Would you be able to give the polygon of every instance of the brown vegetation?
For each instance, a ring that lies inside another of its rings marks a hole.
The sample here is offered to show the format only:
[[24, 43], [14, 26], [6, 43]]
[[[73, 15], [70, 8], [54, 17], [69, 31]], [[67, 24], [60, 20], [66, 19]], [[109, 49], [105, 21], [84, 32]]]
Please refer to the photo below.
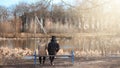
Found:
[[[41, 1], [34, 4], [21, 3], [13, 7], [11, 11], [6, 11], [8, 10], [4, 7], [0, 7], [1, 11], [0, 9], [0, 46], [9, 46], [7, 47], [13, 46], [13, 48], [18, 46], [24, 49], [25, 47], [29, 48], [33, 50], [35, 48], [36, 42], [37, 41], [41, 40], [46, 39], [45, 42], [49, 42], [51, 35], [56, 35], [63, 51], [61, 49], [61, 52], [66, 52], [66, 55], [71, 49], [75, 50], [75, 55], [80, 56], [105, 56], [111, 54], [119, 54], [120, 50], [119, 51], [120, 47], [119, 31], [120, 27], [119, 22], [120, 22], [119, 17], [119, 12], [115, 12], [117, 11], [116, 6], [113, 5], [115, 4], [109, 3], [105, 5], [103, 3], [105, 0], [100, 1], [96, 0], [89, 1], [85, 0], [79, 4], [76, 3], [76, 5], [72, 6], [68, 4], [61, 2], [65, 5], [59, 4], [51, 4], [51, 1], [46, 3], [46, 0], [42, 1], [42, 0]], [[109, 9], [105, 7], [111, 6], [113, 4], [112, 9], [116, 9], [114, 10], [109, 11]], [[45, 29], [47, 33], [46, 34], [43, 30], [43, 28]], [[9, 12], [11, 12], [10, 14], [9, 16]]]

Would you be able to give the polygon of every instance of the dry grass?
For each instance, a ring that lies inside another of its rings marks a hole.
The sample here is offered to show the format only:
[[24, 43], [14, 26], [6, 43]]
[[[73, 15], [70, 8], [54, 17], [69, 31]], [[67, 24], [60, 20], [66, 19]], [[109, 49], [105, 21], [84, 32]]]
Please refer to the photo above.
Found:
[[12, 49], [7, 47], [1, 47], [0, 50], [0, 55], [1, 53], [0, 58], [0, 64], [5, 64], [3, 65], [10, 64], [14, 64], [22, 62], [21, 59], [22, 57], [28, 55], [32, 55], [33, 53], [34, 52], [27, 48], [26, 49], [16, 48]]
[[[18, 64], [16, 65], [21, 64], [25, 61], [21, 58], [27, 55], [33, 55], [33, 51], [27, 48], [26, 49], [16, 48], [12, 49], [7, 47], [1, 47], [0, 50], [0, 65], [14, 65]], [[84, 51], [76, 49], [75, 51], [74, 49], [74, 53], [75, 57], [102, 57], [103, 55], [102, 56], [102, 51], [94, 50], [88, 50]], [[56, 54], [59, 55], [67, 55], [71, 54], [71, 51], [64, 49], [60, 49], [58, 53]], [[120, 52], [118, 51], [116, 52], [114, 53], [114, 55], [115, 54], [120, 55]], [[111, 52], [107, 54], [111, 54], [112, 56], [113, 52], [112, 54]], [[38, 52], [37, 49], [36, 51]]]
[[69, 33], [78, 32], [79, 31], [77, 27], [73, 25], [68, 23], [64, 24], [58, 23], [53, 23], [49, 29], [47, 31], [51, 33]]
[[[67, 33], [71, 35], [73, 37], [70, 39], [65, 39], [67, 38], [59, 39], [59, 40], [61, 47], [63, 46], [70, 45], [68, 46], [75, 50], [75, 56], [79, 57], [80, 56], [104, 56], [110, 54], [120, 54], [120, 45], [119, 45], [120, 43], [119, 34], [115, 33], [93, 33], [95, 32], [91, 33], [77, 33], [81, 31], [77, 26], [79, 25], [68, 24], [70, 23], [62, 24], [60, 23], [62, 22], [57, 22], [59, 23], [53, 23], [49, 25], [47, 25], [46, 29], [48, 33], [58, 33], [56, 34], [63, 33]], [[14, 23], [0, 23], [0, 28], [1, 32], [13, 32], [15, 31], [12, 24]], [[34, 30], [34, 29], [33, 29], [36, 24], [35, 25], [33, 21], [32, 20], [31, 24], [29, 24], [27, 28], [28, 28], [28, 32], [32, 32], [33, 34]], [[25, 40], [24, 41], [25, 45], [29, 46], [33, 46], [34, 44], [33, 40]], [[63, 48], [63, 50], [59, 50], [61, 51], [57, 54], [69, 54], [71, 49], [67, 50], [68, 49]], [[7, 48], [4, 48], [5, 52], [1, 53], [3, 55], [8, 55], [10, 56], [11, 54], [9, 50], [7, 52]], [[15, 51], [15, 56], [17, 53], [21, 55], [19, 56], [24, 56], [24, 53], [23, 53]], [[35, 28], [37, 31], [37, 32], [41, 32], [40, 29], [40, 28], [37, 24], [37, 27]], [[17, 50], [22, 51], [22, 49], [14, 49], [12, 50], [11, 48], [11, 51]], [[20, 29], [21, 28], [18, 28], [18, 32]], [[29, 44], [28, 44], [30, 41], [31, 45]], [[18, 45], [23, 45], [19, 43]], [[3, 41], [6, 43], [8, 42]], [[19, 25], [21, 24], [16, 25], [19, 26]], [[27, 43], [26, 43], [25, 41], [27, 41]], [[1, 41], [0, 45], [2, 43]], [[20, 22], [19, 20], [18, 22]], [[15, 40], [14, 42], [16, 42]], [[9, 47], [9, 44], [8, 45]], [[73, 47], [75, 48], [72, 48]]]

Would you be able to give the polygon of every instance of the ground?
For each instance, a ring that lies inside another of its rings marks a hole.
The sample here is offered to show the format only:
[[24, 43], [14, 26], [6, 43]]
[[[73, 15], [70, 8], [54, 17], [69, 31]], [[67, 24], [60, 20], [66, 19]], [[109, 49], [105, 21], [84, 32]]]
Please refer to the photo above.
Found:
[[55, 60], [54, 64], [56, 65], [52, 66], [49, 64], [49, 60], [47, 59], [45, 64], [44, 65], [40, 65], [38, 62], [35, 66], [33, 63], [33, 60], [25, 60], [22, 64], [12, 65], [1, 65], [0, 68], [120, 68], [120, 57], [96, 57], [98, 58], [94, 57], [77, 57], [75, 58], [75, 62], [76, 63], [72, 64], [70, 59], [55, 59]]

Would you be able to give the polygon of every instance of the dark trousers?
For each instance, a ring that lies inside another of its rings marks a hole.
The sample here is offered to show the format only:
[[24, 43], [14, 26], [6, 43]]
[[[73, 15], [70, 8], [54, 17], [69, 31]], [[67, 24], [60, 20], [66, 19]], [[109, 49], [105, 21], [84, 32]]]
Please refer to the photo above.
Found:
[[40, 65], [43, 61], [43, 65], [45, 63], [46, 57], [45, 56], [41, 57], [40, 55], [39, 60]]
[[[51, 65], [53, 63], [55, 56], [50, 56], [49, 58]], [[49, 55], [56, 55], [56, 52], [49, 52]]]

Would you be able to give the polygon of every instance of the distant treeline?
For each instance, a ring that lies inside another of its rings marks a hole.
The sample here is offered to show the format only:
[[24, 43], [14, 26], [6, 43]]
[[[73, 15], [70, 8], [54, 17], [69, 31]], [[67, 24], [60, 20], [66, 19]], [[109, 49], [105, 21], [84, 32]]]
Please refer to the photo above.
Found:
[[[36, 21], [35, 16], [39, 18], [37, 19], [41, 22], [42, 22], [43, 27], [47, 30], [47, 32], [83, 32], [118, 32], [119, 26], [119, 16], [118, 16], [112, 11], [116, 11], [114, 10], [110, 11], [105, 13], [105, 12], [107, 8], [105, 9], [103, 1], [105, 0], [101, 1], [90, 1], [84, 0], [79, 2], [79, 0], [74, 0], [76, 1], [74, 5], [72, 5], [68, 3], [61, 0], [61, 3], [57, 4], [55, 4], [54, 5], [53, 0], [46, 1], [48, 0], [39, 0], [38, 2], [31, 4], [26, 3], [22, 2], [16, 5], [12, 6], [8, 8], [4, 7], [5, 6], [0, 6], [0, 32], [34, 32], [35, 30], [38, 32], [43, 32], [43, 30], [41, 30], [41, 26], [37, 24], [35, 24]], [[108, 7], [110, 5], [112, 5], [108, 3]], [[37, 25], [36, 27], [35, 29], [35, 25]], [[114, 5], [113, 9], [115, 7]], [[116, 24], [113, 23], [116, 22]], [[112, 30], [109, 30], [110, 29]]]

